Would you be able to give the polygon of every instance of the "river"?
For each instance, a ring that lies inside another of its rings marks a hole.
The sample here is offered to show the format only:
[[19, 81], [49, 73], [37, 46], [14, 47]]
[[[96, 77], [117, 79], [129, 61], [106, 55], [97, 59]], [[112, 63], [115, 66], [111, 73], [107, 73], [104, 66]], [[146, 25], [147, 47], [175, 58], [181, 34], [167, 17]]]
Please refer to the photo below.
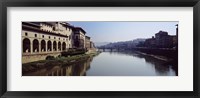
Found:
[[165, 61], [159, 60], [153, 57], [146, 55], [141, 54], [134, 52], [112, 52], [106, 51], [108, 52], [103, 52], [98, 55], [94, 57], [88, 58], [87, 60], [73, 64], [74, 65], [67, 65], [63, 64], [62, 66], [58, 66], [56, 65], [50, 68], [44, 68], [37, 71], [24, 74], [23, 76], [177, 76], [178, 74], [177, 68], [174, 68], [175, 65]]

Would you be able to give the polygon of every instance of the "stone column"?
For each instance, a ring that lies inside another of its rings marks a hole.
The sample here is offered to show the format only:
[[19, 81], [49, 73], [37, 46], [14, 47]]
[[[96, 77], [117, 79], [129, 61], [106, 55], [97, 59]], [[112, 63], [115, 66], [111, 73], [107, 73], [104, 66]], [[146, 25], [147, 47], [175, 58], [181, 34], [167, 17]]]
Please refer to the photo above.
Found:
[[40, 54], [42, 49], [41, 48], [41, 41], [39, 40], [38, 39], [39, 43], [39, 51], [38, 51]]
[[52, 51], [51, 52], [55, 51], [53, 49], [53, 42], [51, 40], [51, 49]]
[[68, 38], [66, 38], [66, 50], [68, 50], [69, 46]]
[[33, 51], [33, 43], [31, 39], [30, 40], [30, 52], [32, 55]]
[[58, 46], [58, 42], [56, 40], [57, 47], [56, 45], [57, 51], [58, 52], [59, 51]]
[[46, 50], [46, 54], [48, 51], [48, 46], [47, 48], [48, 44], [46, 40], [45, 41], [46, 45], [45, 43]]
[[62, 51], [62, 41], [61, 43], [61, 47], [60, 51]]

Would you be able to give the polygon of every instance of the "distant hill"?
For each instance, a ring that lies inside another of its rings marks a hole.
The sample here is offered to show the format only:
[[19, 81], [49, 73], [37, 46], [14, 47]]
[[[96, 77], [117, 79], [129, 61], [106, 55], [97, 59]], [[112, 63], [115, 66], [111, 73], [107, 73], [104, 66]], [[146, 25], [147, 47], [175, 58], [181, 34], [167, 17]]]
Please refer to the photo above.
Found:
[[112, 42], [94, 42], [95, 46], [98, 47], [106, 45]]
[[99, 47], [104, 48], [102, 47], [107, 48], [117, 48], [128, 49], [136, 47], [137, 44], [139, 44], [139, 42], [143, 42], [147, 39], [141, 38], [137, 38], [139, 39], [136, 39], [128, 41], [122, 41], [111, 43], [112, 42], [108, 43], [109, 42], [105, 43], [101, 44], [102, 45], [98, 44], [100, 45], [96, 47]]

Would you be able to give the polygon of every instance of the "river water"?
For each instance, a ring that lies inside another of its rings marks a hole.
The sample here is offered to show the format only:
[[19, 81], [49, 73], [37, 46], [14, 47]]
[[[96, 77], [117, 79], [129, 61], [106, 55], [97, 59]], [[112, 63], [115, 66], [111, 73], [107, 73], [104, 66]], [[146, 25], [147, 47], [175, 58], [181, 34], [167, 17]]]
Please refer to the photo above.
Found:
[[161, 60], [159, 60], [150, 56], [145, 55], [134, 52], [112, 52], [106, 51], [108, 52], [103, 52], [98, 55], [94, 57], [88, 58], [88, 59], [81, 62], [76, 63], [72, 65], [64, 65], [66, 64], [60, 65], [56, 65], [50, 68], [47, 68], [41, 69], [35, 72], [32, 72], [24, 74], [23, 76], [177, 76], [178, 74], [177, 68], [172, 67], [177, 65], [175, 65]]

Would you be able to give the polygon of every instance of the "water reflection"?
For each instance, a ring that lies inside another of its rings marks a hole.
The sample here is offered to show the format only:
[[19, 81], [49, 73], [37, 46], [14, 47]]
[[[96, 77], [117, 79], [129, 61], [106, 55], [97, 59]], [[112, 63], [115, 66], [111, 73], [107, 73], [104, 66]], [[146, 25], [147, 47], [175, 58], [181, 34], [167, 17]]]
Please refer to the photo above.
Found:
[[156, 74], [159, 75], [167, 75], [169, 73], [175, 72], [175, 75], [178, 75], [178, 69], [172, 66], [178, 66], [174, 63], [170, 62], [168, 62], [160, 60], [157, 59], [146, 55], [141, 55], [140, 53], [140, 55], [132, 53], [134, 54], [134, 57], [143, 58], [144, 58], [147, 63], [149, 63], [149, 65], [151, 65], [154, 69], [155, 67]]
[[94, 57], [91, 57], [83, 61], [79, 62], [77, 62], [71, 65], [62, 64], [57, 65], [42, 69], [38, 70], [34, 72], [31, 72], [23, 74], [23, 76], [86, 76], [86, 71], [90, 68], [90, 64], [93, 58]]
[[178, 70], [172, 67], [175, 66], [177, 66], [176, 65], [170, 62], [159, 60], [150, 56], [140, 54], [136, 52], [132, 51], [103, 51], [98, 57], [94, 58], [94, 59], [91, 64], [93, 68], [87, 71], [87, 75], [94, 76], [177, 76], [178, 74]]
[[103, 52], [98, 55], [95, 57], [91, 57], [83, 61], [74, 63], [75, 64], [70, 65], [64, 64], [60, 64], [46, 68], [38, 70], [37, 71], [23, 74], [23, 76], [177, 76], [179, 71], [171, 66], [175, 66], [174, 64], [156, 59], [152, 57], [134, 52], [130, 51], [123, 51], [119, 52], [115, 51], [110, 52]]

